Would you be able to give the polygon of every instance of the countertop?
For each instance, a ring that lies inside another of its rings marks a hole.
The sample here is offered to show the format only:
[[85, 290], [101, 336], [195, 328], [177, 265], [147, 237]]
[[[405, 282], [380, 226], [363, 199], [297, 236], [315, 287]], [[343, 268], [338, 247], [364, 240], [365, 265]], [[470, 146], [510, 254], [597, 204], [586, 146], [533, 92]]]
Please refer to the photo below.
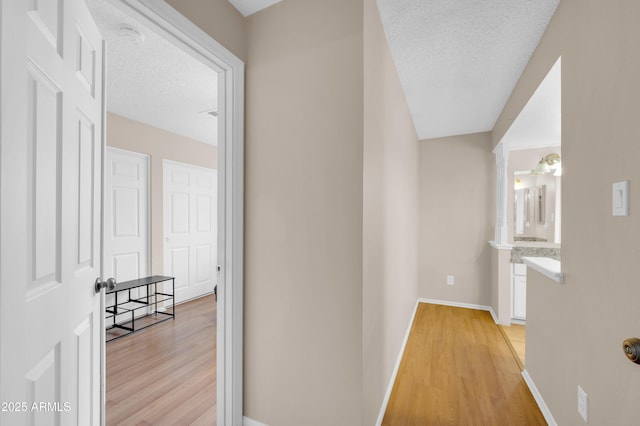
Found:
[[529, 267], [544, 275], [553, 280], [559, 283], [563, 283], [563, 275], [561, 271], [561, 262], [555, 259], [547, 257], [523, 257], [522, 259], [524, 263]]

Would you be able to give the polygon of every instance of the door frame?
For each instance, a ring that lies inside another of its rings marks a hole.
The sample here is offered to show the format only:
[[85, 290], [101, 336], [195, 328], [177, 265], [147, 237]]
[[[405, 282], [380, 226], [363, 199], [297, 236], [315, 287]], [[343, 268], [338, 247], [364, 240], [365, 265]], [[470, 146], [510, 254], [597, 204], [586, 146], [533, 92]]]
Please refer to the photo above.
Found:
[[217, 315], [217, 425], [242, 425], [243, 421], [243, 236], [244, 120], [244, 64], [241, 60], [163, 0], [109, 0], [113, 5], [178, 46], [218, 73], [218, 261], [219, 265]]

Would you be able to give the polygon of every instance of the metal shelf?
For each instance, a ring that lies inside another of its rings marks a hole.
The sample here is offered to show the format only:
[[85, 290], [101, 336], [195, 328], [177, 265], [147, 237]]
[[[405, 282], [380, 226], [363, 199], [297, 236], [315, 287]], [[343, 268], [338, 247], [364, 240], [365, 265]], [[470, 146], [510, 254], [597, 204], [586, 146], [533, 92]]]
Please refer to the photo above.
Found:
[[[105, 293], [114, 295], [114, 303], [105, 307], [105, 322], [112, 322], [106, 327], [107, 337], [107, 342], [126, 336], [156, 324], [175, 318], [175, 277], [161, 276], [151, 276], [117, 284], [116, 288]], [[156, 284], [171, 281], [171, 294], [164, 291], [158, 291]], [[145, 288], [146, 292], [144, 296], [139, 295], [132, 297], [132, 290]], [[158, 310], [159, 304], [168, 310]], [[168, 302], [172, 303], [169, 307], [165, 306]], [[125, 331], [118, 334], [116, 330]], [[145, 315], [142, 310], [148, 311]]]

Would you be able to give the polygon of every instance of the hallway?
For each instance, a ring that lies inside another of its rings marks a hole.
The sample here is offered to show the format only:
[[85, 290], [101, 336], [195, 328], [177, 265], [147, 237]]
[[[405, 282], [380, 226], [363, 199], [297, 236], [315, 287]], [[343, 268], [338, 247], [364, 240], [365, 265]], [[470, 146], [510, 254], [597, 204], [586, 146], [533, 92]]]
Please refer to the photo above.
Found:
[[545, 421], [520, 373], [519, 368], [505, 340], [488, 312], [468, 309], [420, 303], [415, 318], [382, 425], [418, 425], [445, 424], [468, 425], [472, 424], [493, 425], [546, 425]]

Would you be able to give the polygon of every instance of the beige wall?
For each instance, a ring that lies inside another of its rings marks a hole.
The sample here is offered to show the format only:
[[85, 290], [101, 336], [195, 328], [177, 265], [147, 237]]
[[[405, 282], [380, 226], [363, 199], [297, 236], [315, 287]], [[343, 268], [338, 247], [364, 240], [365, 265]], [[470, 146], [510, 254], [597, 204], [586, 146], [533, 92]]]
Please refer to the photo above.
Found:
[[[419, 297], [489, 306], [491, 302], [491, 253], [488, 241], [492, 239], [492, 224], [495, 217], [494, 187], [495, 161], [491, 149], [491, 133], [476, 134], [420, 141], [420, 168], [419, 283]], [[445, 283], [447, 275], [455, 276], [455, 283], [452, 287]]]
[[[500, 134], [531, 94], [558, 57], [562, 53], [562, 148], [563, 166], [562, 189], [562, 269], [565, 275], [565, 284], [553, 283], [532, 272], [528, 278], [527, 334], [527, 368], [559, 424], [584, 424], [577, 413], [576, 390], [579, 384], [589, 395], [589, 424], [636, 424], [637, 396], [640, 392], [640, 367], [629, 362], [620, 347], [625, 338], [640, 335], [640, 286], [637, 281], [640, 274], [640, 224], [635, 207], [640, 197], [640, 145], [637, 140], [640, 129], [637, 113], [640, 96], [640, 60], [634, 40], [640, 39], [640, 3], [632, 1], [563, 0], [497, 124], [493, 142], [499, 141]], [[631, 217], [611, 217], [611, 183], [626, 179], [631, 181]]]
[[185, 16], [227, 49], [244, 61], [246, 61], [247, 53], [247, 20], [226, 0], [167, 0], [167, 3]]
[[[363, 317], [381, 290], [380, 283], [363, 286], [363, 259], [374, 259], [375, 251], [363, 250], [363, 203], [376, 202], [363, 193], [363, 154], [363, 128], [362, 1], [285, 1], [250, 18], [246, 43], [242, 20], [216, 36], [217, 26], [236, 13], [228, 9], [224, 15], [206, 12], [210, 6], [203, 0], [192, 6], [171, 0], [179, 9], [243, 59], [242, 48], [246, 46], [247, 67], [245, 409], [248, 416], [270, 424], [362, 424], [378, 397], [381, 378], [371, 379], [376, 387], [362, 402], [363, 368], [385, 362], [383, 354], [363, 361]], [[623, 338], [638, 335], [640, 288], [635, 282], [640, 273], [638, 236], [640, 223], [630, 218], [612, 218], [610, 212], [611, 182], [631, 178], [632, 210], [640, 194], [638, 159], [640, 124], [636, 117], [640, 68], [635, 42], [639, 37], [640, 4], [627, 0], [563, 0], [491, 134], [495, 146], [562, 52], [563, 84], [563, 261], [566, 284], [541, 283], [531, 274], [528, 326], [532, 337], [526, 366], [560, 424], [581, 424], [576, 409], [576, 386], [580, 383], [589, 395], [591, 424], [630, 424], [640, 389], [640, 368], [627, 361], [620, 348]], [[450, 294], [464, 289], [466, 273], [450, 268], [474, 268], [482, 247], [491, 237], [481, 223], [455, 248], [428, 244], [420, 253], [439, 251], [439, 258], [451, 263], [446, 269], [425, 267], [421, 253], [420, 278], [433, 277], [436, 288], [421, 296], [488, 304], [492, 294], [488, 286], [484, 295], [478, 287], [462, 294]], [[463, 229], [469, 221], [459, 217], [450, 228], [440, 206], [458, 204], [460, 196], [434, 189], [432, 217], [440, 217], [440, 229], [431, 230], [437, 238], [420, 226], [420, 235], [437, 241], [448, 228]], [[457, 179], [444, 180], [457, 166], [448, 166], [437, 178], [452, 188]], [[456, 287], [447, 290], [443, 281], [447, 274], [456, 275]], [[367, 139], [367, 168], [377, 161]], [[429, 166], [447, 158], [435, 155]], [[425, 212], [422, 186], [420, 213]], [[383, 219], [372, 216], [370, 224]], [[435, 186], [429, 177], [426, 186]]]
[[118, 115], [107, 113], [107, 145], [113, 147], [150, 155], [150, 193], [151, 203], [150, 207], [151, 225], [151, 274], [163, 274], [163, 180], [162, 161], [166, 159], [213, 169], [217, 169], [217, 148], [213, 146], [157, 128]]
[[246, 416], [270, 425], [361, 425], [362, 385], [362, 329], [363, 77], [362, 0], [286, 0], [249, 18], [246, 86], [245, 229], [244, 410]]
[[375, 423], [417, 299], [417, 281], [418, 171], [418, 142], [414, 127], [381, 24], [375, 0], [365, 0], [364, 5], [364, 145], [363, 285], [363, 417], [361, 425], [371, 425]]
[[[593, 390], [585, 386], [583, 382], [577, 383], [574, 364], [594, 349], [589, 343], [580, 346], [580, 351], [566, 350], [567, 346], [575, 348], [576, 340], [574, 334], [581, 321], [572, 311], [570, 307], [576, 304], [571, 287], [551, 280], [528, 267], [527, 276], [527, 322], [526, 345], [526, 368], [532, 377], [558, 424], [581, 424], [577, 412], [577, 384], [581, 385], [591, 399]], [[589, 424], [632, 424], [628, 422], [605, 421], [595, 422], [592, 417]], [[592, 415], [598, 401], [589, 400]], [[599, 311], [593, 306], [594, 313]]]

